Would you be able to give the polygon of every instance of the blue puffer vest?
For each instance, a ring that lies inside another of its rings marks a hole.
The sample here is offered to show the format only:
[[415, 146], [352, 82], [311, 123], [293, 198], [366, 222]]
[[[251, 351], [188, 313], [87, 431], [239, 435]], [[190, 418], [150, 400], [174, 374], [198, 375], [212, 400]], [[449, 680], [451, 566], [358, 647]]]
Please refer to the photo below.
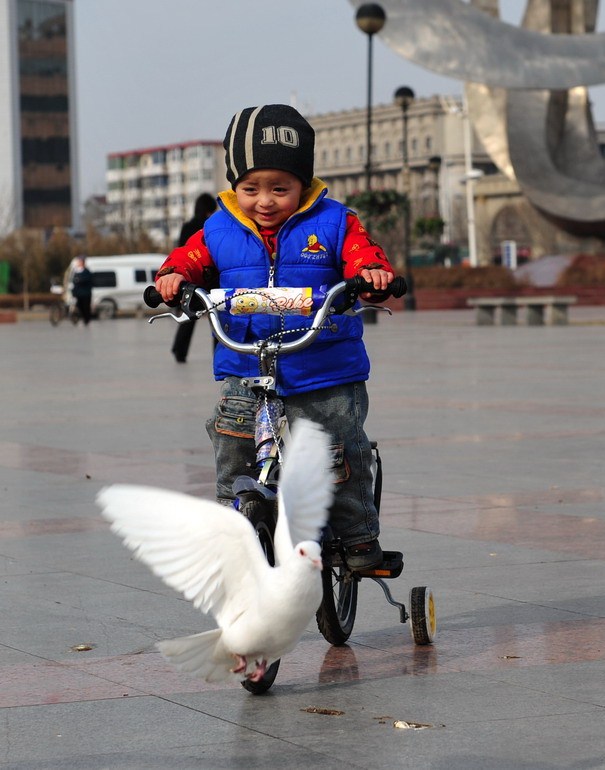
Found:
[[[326, 189], [316, 178], [310, 194], [298, 211], [283, 224], [276, 239], [273, 285], [279, 287], [329, 287], [342, 280], [341, 254], [345, 237], [347, 209], [341, 204], [325, 197]], [[370, 364], [362, 339], [363, 325], [360, 318], [347, 316], [333, 316], [329, 329], [323, 330], [312, 345], [299, 352], [279, 356], [277, 371], [277, 392], [284, 396], [368, 379]], [[220, 275], [220, 288], [259, 288], [269, 286], [271, 262], [264, 244], [253, 222], [244, 217], [235, 203], [233, 192], [226, 192], [219, 197], [220, 208], [204, 225], [204, 238]], [[234, 316], [222, 313], [222, 322], [229, 335], [236, 340], [248, 342], [266, 338], [280, 330], [280, 316], [260, 315]], [[214, 374], [217, 381], [229, 376], [245, 377], [258, 375], [258, 362], [255, 356], [237, 354], [218, 344], [214, 358]], [[311, 325], [312, 319], [294, 315], [285, 317], [285, 329], [303, 329]], [[286, 335], [285, 341], [295, 339], [302, 334], [298, 332]]]

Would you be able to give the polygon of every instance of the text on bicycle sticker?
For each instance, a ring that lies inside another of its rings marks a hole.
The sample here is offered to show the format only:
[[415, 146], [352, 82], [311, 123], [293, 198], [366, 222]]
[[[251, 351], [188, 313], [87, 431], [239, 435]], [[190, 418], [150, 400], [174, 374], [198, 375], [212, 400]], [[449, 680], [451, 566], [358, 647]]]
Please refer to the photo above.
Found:
[[310, 315], [313, 308], [314, 301], [321, 300], [320, 296], [314, 297], [312, 287], [270, 287], [261, 289], [217, 289], [210, 291], [212, 302], [224, 304], [225, 309], [232, 315], [267, 314]]

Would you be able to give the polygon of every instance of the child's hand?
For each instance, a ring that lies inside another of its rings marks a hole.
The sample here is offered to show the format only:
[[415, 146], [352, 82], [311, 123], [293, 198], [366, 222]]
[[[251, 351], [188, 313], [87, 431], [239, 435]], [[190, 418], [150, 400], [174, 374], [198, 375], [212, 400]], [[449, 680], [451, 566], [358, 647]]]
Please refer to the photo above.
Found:
[[166, 302], [173, 300], [177, 293], [181, 283], [186, 280], [184, 276], [177, 273], [169, 273], [158, 278], [155, 283], [156, 290], [162, 295], [162, 299]]
[[[373, 284], [375, 290], [379, 292], [387, 289], [388, 285], [393, 279], [393, 274], [382, 269], [377, 268], [367, 269], [368, 268], [361, 270], [359, 274], [365, 281]], [[368, 300], [373, 296], [371, 292], [360, 293], [360, 298]]]

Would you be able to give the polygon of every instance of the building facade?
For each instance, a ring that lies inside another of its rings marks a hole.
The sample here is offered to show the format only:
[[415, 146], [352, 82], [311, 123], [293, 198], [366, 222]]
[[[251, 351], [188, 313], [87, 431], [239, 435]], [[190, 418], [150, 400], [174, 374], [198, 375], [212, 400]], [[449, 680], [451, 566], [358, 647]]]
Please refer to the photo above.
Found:
[[8, 231], [20, 227], [44, 228], [78, 226], [79, 198], [76, 131], [74, 60], [73, 0], [0, 0], [0, 231]]
[[159, 245], [169, 247], [177, 241], [183, 222], [192, 217], [196, 198], [203, 192], [214, 194], [228, 186], [225, 173], [224, 150], [220, 141], [205, 141], [201, 140], [114, 153], [109, 155], [107, 161], [107, 225], [113, 230], [120, 232], [146, 231]]
[[[201, 191], [215, 194], [228, 186], [224, 169], [224, 151], [220, 142], [194, 141], [180, 144], [115, 153], [107, 157], [107, 224], [114, 230], [142, 227], [159, 243], [170, 245], [177, 239], [182, 221], [190, 217], [195, 198]], [[465, 153], [464, 130], [460, 104], [454, 100], [448, 103], [436, 96], [428, 99], [418, 99], [409, 107], [407, 128], [411, 210], [412, 222], [421, 217], [441, 217], [445, 222], [444, 240], [466, 245], [468, 238], [467, 198], [465, 189], [467, 164], [485, 174], [496, 171], [487, 155], [474, 145]], [[344, 201], [348, 195], [366, 189], [366, 137], [367, 113], [365, 108], [308, 116], [316, 132], [315, 173], [327, 183], [332, 197]], [[377, 105], [373, 111], [371, 185], [373, 189], [393, 189], [404, 192], [403, 163], [403, 116], [400, 108], [394, 105]]]
[[[407, 151], [409, 168], [411, 219], [441, 217], [445, 223], [443, 241], [464, 245], [468, 244], [467, 169], [473, 169], [480, 175], [496, 173], [496, 168], [470, 131], [465, 147], [465, 123], [461, 101], [434, 96], [416, 99], [407, 111]], [[367, 157], [366, 142], [367, 112], [365, 108], [312, 116], [308, 118], [316, 130], [316, 174], [328, 184], [333, 197], [344, 201], [348, 195], [365, 189]], [[405, 191], [403, 168], [404, 120], [401, 108], [394, 104], [374, 106], [372, 114], [372, 144], [370, 181], [372, 189], [394, 189], [401, 193]]]

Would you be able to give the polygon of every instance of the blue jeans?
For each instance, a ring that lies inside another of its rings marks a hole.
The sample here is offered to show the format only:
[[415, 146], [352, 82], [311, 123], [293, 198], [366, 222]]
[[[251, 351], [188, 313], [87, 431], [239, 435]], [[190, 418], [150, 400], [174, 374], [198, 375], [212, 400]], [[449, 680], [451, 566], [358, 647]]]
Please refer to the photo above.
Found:
[[[330, 511], [330, 524], [334, 533], [347, 546], [363, 543], [378, 537], [379, 531], [378, 515], [374, 504], [371, 467], [372, 451], [363, 427], [368, 411], [368, 397], [365, 382], [336, 386], [290, 396], [283, 398], [287, 419], [291, 427], [300, 416], [321, 424], [332, 439], [331, 450], [336, 489], [334, 501]], [[229, 377], [223, 383], [220, 400], [211, 419], [207, 421], [206, 427], [214, 448], [217, 473], [217, 499], [225, 502], [233, 500], [232, 484], [238, 475], [249, 475], [255, 464], [254, 430], [256, 405], [256, 396], [235, 377]]]

